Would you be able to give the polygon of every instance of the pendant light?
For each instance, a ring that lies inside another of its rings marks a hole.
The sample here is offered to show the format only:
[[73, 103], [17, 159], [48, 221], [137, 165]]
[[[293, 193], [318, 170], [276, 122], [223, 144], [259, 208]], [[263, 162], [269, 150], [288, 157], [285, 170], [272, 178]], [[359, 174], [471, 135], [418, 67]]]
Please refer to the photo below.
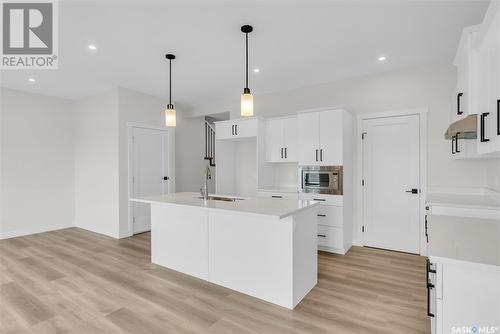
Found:
[[171, 98], [172, 92], [172, 82], [171, 77], [172, 71], [171, 66], [172, 68], [172, 60], [176, 59], [175, 58], [175, 55], [171, 54], [166, 54], [166, 57], [169, 61], [169, 103], [166, 108], [165, 113], [165, 123], [167, 127], [175, 127], [176, 125], [176, 113], [174, 105], [173, 106]]
[[253, 96], [250, 91], [248, 81], [248, 34], [253, 31], [253, 27], [249, 25], [243, 25], [240, 30], [245, 34], [246, 50], [246, 76], [245, 87], [242, 95], [241, 96], [241, 116], [246, 117], [253, 116]]

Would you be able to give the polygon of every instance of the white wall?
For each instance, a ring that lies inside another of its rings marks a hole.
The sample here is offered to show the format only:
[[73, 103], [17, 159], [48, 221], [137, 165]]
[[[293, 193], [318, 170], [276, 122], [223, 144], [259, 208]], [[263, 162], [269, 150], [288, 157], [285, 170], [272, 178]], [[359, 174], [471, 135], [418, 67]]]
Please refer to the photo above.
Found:
[[[121, 237], [130, 235], [128, 224], [129, 215], [128, 206], [129, 202], [128, 195], [128, 175], [129, 171], [128, 166], [128, 131], [127, 124], [131, 122], [154, 126], [164, 127], [164, 112], [167, 102], [166, 100], [120, 87], [118, 90], [118, 98], [119, 154], [119, 233]], [[171, 179], [175, 182], [175, 176]]]
[[0, 238], [5, 238], [74, 226], [74, 171], [73, 148], [73, 102], [66, 100], [1, 88], [0, 153], [1, 157], [0, 190], [3, 195], [0, 199]]
[[74, 153], [75, 161], [75, 222], [78, 227], [113, 237], [119, 237], [119, 158], [118, 150], [119, 146], [118, 139], [118, 89], [114, 89], [108, 92], [85, 98], [76, 102], [74, 127], [75, 131]]
[[[257, 116], [267, 117], [288, 115], [300, 110], [336, 106], [342, 106], [347, 110], [357, 114], [371, 113], [402, 109], [429, 107], [428, 122], [428, 185], [432, 187], [453, 186], [488, 186], [488, 169], [493, 170], [499, 164], [483, 161], [463, 161], [453, 160], [448, 157], [449, 141], [445, 141], [443, 135], [449, 124], [452, 107], [452, 95], [456, 82], [455, 68], [450, 65], [430, 65], [345, 80], [293, 90], [254, 96], [254, 109]], [[196, 116], [227, 111], [231, 112], [231, 118], [239, 118], [239, 95], [230, 100], [218, 101], [189, 110], [191, 115]], [[360, 239], [359, 208], [355, 206], [354, 239]], [[358, 138], [354, 137], [354, 150]], [[355, 185], [360, 180], [354, 179]], [[191, 161], [184, 161], [188, 165]], [[356, 201], [357, 191], [354, 196]]]

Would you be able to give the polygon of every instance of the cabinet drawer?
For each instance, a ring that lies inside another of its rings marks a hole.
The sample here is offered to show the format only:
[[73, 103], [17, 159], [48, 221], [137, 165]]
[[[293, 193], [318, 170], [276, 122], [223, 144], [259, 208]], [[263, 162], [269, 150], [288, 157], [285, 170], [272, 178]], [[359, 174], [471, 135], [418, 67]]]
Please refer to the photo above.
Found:
[[278, 199], [285, 199], [283, 198], [292, 199], [298, 199], [298, 193], [287, 193], [273, 192], [259, 191], [258, 194], [259, 197], [271, 198]]
[[304, 200], [310, 200], [308, 201], [315, 200], [320, 201], [324, 204], [329, 205], [343, 206], [343, 196], [341, 195], [327, 195], [323, 194], [305, 193], [299, 193], [299, 199]]
[[343, 207], [339, 206], [324, 205], [320, 205], [318, 209], [318, 224], [325, 225], [335, 227], [343, 227]]
[[328, 247], [340, 249], [344, 248], [343, 247], [343, 229], [340, 227], [334, 227], [322, 225], [318, 225], [318, 245]]

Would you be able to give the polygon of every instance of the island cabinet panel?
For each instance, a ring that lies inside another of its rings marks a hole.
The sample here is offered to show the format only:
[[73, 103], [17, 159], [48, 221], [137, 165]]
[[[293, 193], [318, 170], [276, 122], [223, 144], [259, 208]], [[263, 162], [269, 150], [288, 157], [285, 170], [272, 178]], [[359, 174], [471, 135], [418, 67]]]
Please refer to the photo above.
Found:
[[200, 208], [188, 208], [180, 206], [168, 206], [155, 204], [151, 204], [151, 241], [152, 263], [167, 267], [186, 274], [206, 280], [208, 280], [208, 210]]
[[237, 215], [230, 213], [218, 211], [209, 212], [209, 233], [209, 265], [210, 269], [209, 276], [211, 282], [242, 292], [255, 297], [265, 299], [273, 303], [287, 307], [292, 307], [292, 269], [293, 229], [292, 216], [282, 220], [270, 219], [264, 219], [249, 215]]

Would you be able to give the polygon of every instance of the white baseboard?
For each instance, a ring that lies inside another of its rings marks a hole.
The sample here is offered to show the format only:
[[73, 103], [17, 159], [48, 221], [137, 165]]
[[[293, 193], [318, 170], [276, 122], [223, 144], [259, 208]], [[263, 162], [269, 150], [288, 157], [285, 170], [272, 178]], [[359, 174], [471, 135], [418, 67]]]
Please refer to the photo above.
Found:
[[0, 240], [29, 235], [46, 232], [63, 229], [68, 228], [75, 227], [75, 223], [70, 223], [66, 224], [60, 224], [52, 225], [38, 226], [27, 228], [19, 229], [11, 231], [4, 231], [0, 232]]
[[325, 246], [319, 246], [318, 244], [318, 250], [328, 252], [337, 254], [344, 255], [346, 254], [346, 250], [344, 248], [340, 249], [341, 248], [336, 248]]
[[120, 231], [119, 234], [119, 239], [125, 238], [133, 236], [133, 234], [128, 230], [124, 231]]

